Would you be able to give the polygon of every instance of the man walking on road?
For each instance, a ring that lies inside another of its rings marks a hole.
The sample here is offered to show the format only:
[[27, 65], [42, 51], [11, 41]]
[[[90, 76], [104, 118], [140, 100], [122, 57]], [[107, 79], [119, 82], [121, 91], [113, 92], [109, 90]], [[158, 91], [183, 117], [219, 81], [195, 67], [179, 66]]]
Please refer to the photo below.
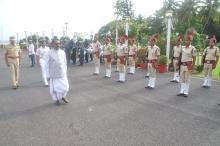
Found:
[[41, 47], [37, 49], [36, 54], [37, 58], [37, 62], [40, 66], [41, 67], [42, 75], [45, 86], [48, 86], [48, 82], [47, 80], [49, 77], [48, 69], [47, 64], [47, 59], [46, 61], [49, 51], [50, 51], [49, 47], [46, 46], [46, 43], [44, 39], [41, 43]]
[[61, 100], [66, 103], [68, 103], [68, 100], [65, 98], [69, 89], [69, 85], [67, 77], [67, 68], [66, 59], [66, 55], [64, 51], [60, 49], [60, 42], [58, 39], [53, 41], [54, 45], [53, 43], [54, 49], [49, 50], [48, 59], [49, 72], [50, 80], [50, 93], [52, 97], [52, 98], [55, 102], [56, 105], [60, 105], [60, 100]]
[[19, 77], [19, 65], [21, 61], [21, 51], [19, 46], [17, 44], [16, 46], [15, 37], [10, 37], [10, 44], [6, 46], [5, 61], [8, 67], [10, 67], [11, 74], [12, 80], [12, 87], [13, 89], [17, 89], [19, 85], [18, 83]]
[[28, 51], [29, 57], [31, 60], [31, 67], [34, 67], [35, 65], [35, 52], [34, 43], [33, 45], [32, 40], [29, 40]]

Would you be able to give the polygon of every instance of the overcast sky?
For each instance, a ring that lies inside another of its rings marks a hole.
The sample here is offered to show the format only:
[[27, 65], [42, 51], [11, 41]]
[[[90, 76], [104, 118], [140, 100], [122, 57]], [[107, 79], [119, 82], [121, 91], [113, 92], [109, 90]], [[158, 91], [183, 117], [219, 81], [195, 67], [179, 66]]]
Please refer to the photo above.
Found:
[[[63, 28], [65, 22], [68, 22], [68, 34], [72, 37], [74, 32], [90, 33], [93, 32], [93, 33], [97, 32], [99, 28], [115, 18], [114, 13], [113, 4], [117, 0], [0, 0], [0, 40], [4, 39], [8, 39], [8, 36], [12, 35], [16, 35], [16, 33], [19, 33], [19, 37], [24, 37], [24, 31], [27, 31], [30, 35], [30, 31], [33, 34], [38, 32], [41, 36], [44, 30], [46, 35], [51, 36], [52, 29], [54, 30], [54, 34], [59, 36], [62, 35]], [[148, 16], [154, 13], [154, 12], [162, 7], [163, 0], [156, 0], [152, 1], [148, 0], [133, 0], [134, 6], [135, 15], [142, 14], [140, 15]]]

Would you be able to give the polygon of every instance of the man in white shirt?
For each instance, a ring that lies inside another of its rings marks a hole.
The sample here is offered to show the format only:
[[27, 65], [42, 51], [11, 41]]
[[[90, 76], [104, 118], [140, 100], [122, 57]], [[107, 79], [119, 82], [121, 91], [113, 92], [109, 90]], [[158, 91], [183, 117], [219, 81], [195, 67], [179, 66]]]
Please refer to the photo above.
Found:
[[50, 81], [50, 93], [52, 97], [52, 98], [55, 102], [56, 106], [60, 104], [60, 100], [65, 101], [63, 102], [68, 103], [68, 100], [65, 98], [69, 89], [69, 85], [67, 77], [67, 68], [66, 59], [66, 55], [64, 51], [60, 49], [60, 42], [57, 38], [57, 40], [54, 40], [53, 43], [54, 49], [52, 49], [49, 51], [48, 58], [48, 62]]
[[31, 67], [34, 67], [35, 63], [35, 54], [34, 43], [33, 45], [32, 40], [29, 40], [28, 51], [29, 57], [31, 60]]
[[48, 58], [48, 54], [50, 50], [49, 47], [46, 46], [46, 43], [44, 39], [41, 43], [41, 44], [40, 48], [37, 49], [36, 54], [37, 62], [40, 66], [41, 67], [42, 75], [45, 86], [48, 86], [48, 82], [47, 79], [49, 78], [49, 74], [47, 65], [47, 61], [46, 59]]

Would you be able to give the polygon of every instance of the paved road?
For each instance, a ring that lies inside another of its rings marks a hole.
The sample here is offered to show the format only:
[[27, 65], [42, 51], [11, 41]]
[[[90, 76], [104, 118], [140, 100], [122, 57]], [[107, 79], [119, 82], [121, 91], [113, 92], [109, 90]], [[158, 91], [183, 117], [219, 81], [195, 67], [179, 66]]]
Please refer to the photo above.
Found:
[[127, 82], [123, 84], [115, 82], [117, 79], [117, 73], [113, 73], [112, 79], [103, 79], [104, 73], [99, 76], [92, 76], [93, 70], [92, 64], [85, 65], [84, 67], [74, 66], [70, 66], [68, 70], [70, 89], [68, 96], [71, 102], [67, 105], [55, 106], [50, 98], [48, 88], [44, 87], [41, 78], [39, 67], [29, 68], [28, 59], [25, 54], [23, 56], [24, 60], [21, 69], [21, 87], [17, 90], [10, 89], [10, 83], [9, 72], [3, 61], [3, 53], [1, 49], [0, 54], [0, 146], [100, 146], [219, 146], [220, 142], [220, 108], [217, 104], [220, 100], [220, 82], [214, 82], [212, 89], [205, 89], [199, 88], [203, 80], [193, 78], [189, 98], [177, 97], [178, 88], [177, 84], [170, 83], [171, 74], [162, 74], [158, 75], [158, 82], [155, 90], [149, 90], [144, 88], [146, 82], [144, 78], [144, 71], [138, 70], [136, 75], [132, 76], [127, 76]]

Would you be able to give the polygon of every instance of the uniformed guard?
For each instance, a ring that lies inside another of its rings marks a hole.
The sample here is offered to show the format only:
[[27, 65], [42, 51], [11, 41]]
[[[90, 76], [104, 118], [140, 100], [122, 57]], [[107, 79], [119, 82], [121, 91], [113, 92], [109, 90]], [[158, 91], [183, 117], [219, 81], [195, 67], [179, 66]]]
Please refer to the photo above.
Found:
[[209, 43], [209, 47], [206, 48], [203, 53], [203, 59], [202, 63], [204, 66], [204, 82], [202, 86], [202, 87], [206, 88], [210, 88], [211, 86], [212, 74], [212, 70], [216, 68], [216, 64], [218, 63], [219, 55], [219, 49], [216, 45], [217, 41], [214, 35], [213, 38], [210, 39]]
[[19, 46], [17, 45], [16, 44], [15, 37], [11, 36], [13, 37], [10, 37], [10, 44], [6, 46], [5, 59], [6, 64], [9, 68], [10, 67], [11, 74], [12, 80], [12, 87], [13, 89], [17, 89], [19, 85], [18, 80], [19, 82], [19, 66], [21, 62], [21, 50]]
[[173, 52], [173, 57], [172, 59], [174, 71], [174, 75], [173, 80], [170, 81], [173, 82], [178, 83], [179, 81], [179, 59], [181, 51], [182, 45], [182, 35], [179, 35], [177, 38], [177, 43], [175, 47], [174, 45]]
[[130, 64], [129, 70], [129, 74], [133, 74], [131, 75], [135, 74], [135, 67], [136, 57], [137, 53], [136, 55], [137, 51], [137, 47], [135, 43], [135, 39], [133, 38], [131, 39], [130, 39], [129, 54], [129, 66]]
[[157, 35], [153, 35], [150, 39], [150, 45], [146, 47], [148, 48], [146, 49], [147, 55], [148, 69], [149, 75], [149, 79], [147, 87], [144, 88], [154, 89], [155, 88], [156, 80], [156, 73], [158, 66], [158, 61], [160, 54], [160, 49], [156, 44], [156, 42], [159, 36]]
[[118, 66], [119, 72], [119, 78], [118, 82], [124, 83], [125, 82], [126, 68], [125, 69], [126, 65], [126, 57], [128, 54], [128, 50], [126, 45], [125, 42], [128, 38], [125, 34], [124, 36], [121, 36], [120, 39], [119, 45], [117, 47], [117, 60], [119, 64]]
[[196, 52], [196, 48], [190, 44], [193, 39], [193, 37], [195, 33], [194, 31], [188, 31], [186, 37], [185, 42], [185, 46], [182, 46], [180, 58], [180, 80], [181, 84], [180, 93], [176, 95], [179, 96], [189, 97], [188, 96], [189, 92], [190, 80], [191, 73], [192, 73], [195, 62]]
[[94, 51], [92, 51], [94, 54], [95, 68], [95, 70], [94, 75], [98, 75], [100, 72], [100, 47], [101, 45], [98, 39], [98, 34], [95, 34], [94, 40], [92, 46], [92, 50]]
[[110, 35], [109, 37], [108, 35], [105, 39], [104, 52], [104, 58], [106, 70], [106, 73], [105, 77], [107, 78], [111, 78], [111, 69], [112, 55], [112, 50], [113, 52], [112, 48]]

